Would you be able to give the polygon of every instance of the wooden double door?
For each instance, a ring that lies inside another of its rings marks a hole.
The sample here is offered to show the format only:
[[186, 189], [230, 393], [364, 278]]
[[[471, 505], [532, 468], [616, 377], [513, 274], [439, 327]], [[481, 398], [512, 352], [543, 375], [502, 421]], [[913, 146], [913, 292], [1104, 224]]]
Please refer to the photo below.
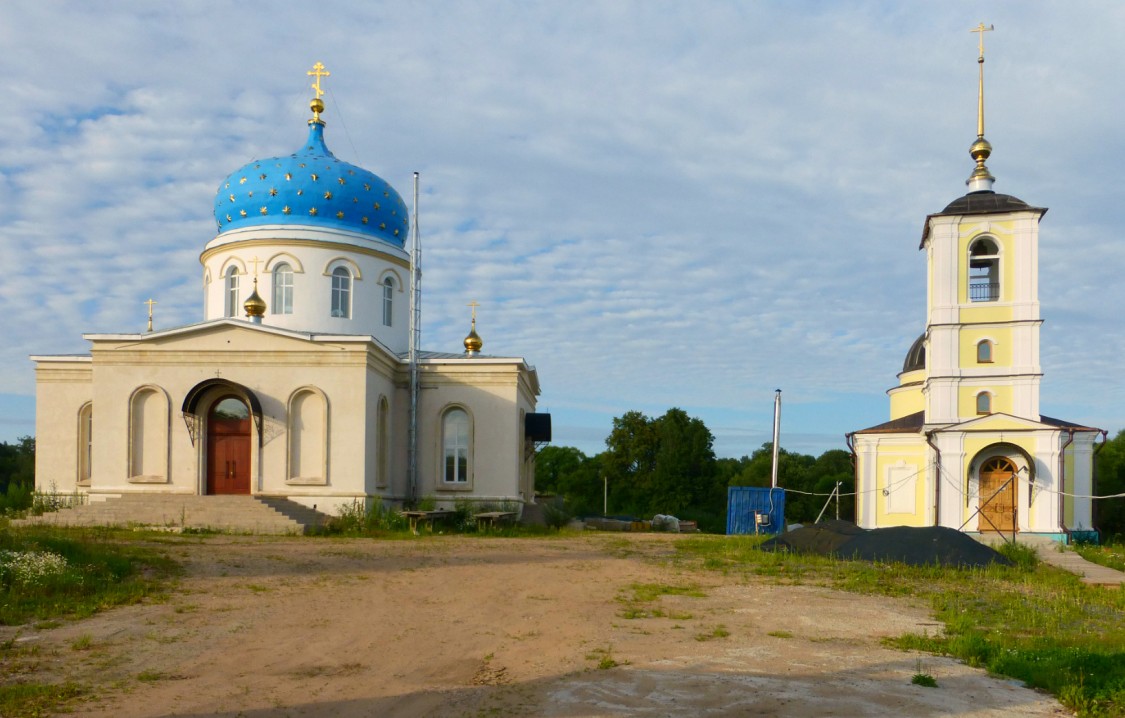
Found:
[[249, 408], [241, 398], [234, 396], [226, 396], [215, 402], [207, 416], [207, 465], [206, 490], [208, 494], [249, 494], [251, 490], [251, 421]]
[[979, 492], [980, 510], [977, 529], [982, 532], [1014, 532], [1016, 528], [1016, 467], [1009, 459], [1002, 457], [995, 457], [987, 460], [982, 464], [979, 473]]

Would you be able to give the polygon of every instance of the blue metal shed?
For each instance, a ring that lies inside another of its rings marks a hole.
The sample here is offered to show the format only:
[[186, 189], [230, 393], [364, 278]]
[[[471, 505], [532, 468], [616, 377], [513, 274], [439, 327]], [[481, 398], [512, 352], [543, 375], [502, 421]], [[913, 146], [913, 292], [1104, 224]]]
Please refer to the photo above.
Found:
[[728, 488], [727, 535], [764, 534], [775, 534], [783, 532], [785, 528], [784, 508], [785, 502], [785, 491], [781, 488], [737, 486]]

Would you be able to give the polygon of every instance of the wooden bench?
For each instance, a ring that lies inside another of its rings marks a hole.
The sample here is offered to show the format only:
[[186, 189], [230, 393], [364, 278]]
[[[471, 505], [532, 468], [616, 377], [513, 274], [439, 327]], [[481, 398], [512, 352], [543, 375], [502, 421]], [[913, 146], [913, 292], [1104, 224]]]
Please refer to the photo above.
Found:
[[475, 513], [473, 516], [479, 528], [482, 524], [488, 528], [494, 528], [499, 524], [507, 523], [513, 521], [517, 517], [517, 512], [511, 511], [492, 511], [488, 512]]
[[454, 515], [456, 512], [448, 510], [440, 509], [438, 510], [423, 511], [419, 510], [401, 511], [402, 515], [408, 518], [410, 530], [415, 535], [419, 535], [418, 527], [420, 523], [423, 525], [429, 524], [432, 533], [433, 525], [435, 520], [446, 519]]

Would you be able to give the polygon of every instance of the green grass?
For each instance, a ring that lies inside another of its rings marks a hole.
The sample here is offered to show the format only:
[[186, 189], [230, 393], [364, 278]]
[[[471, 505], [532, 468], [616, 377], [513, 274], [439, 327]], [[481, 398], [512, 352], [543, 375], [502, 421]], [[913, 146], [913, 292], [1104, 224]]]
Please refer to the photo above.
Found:
[[88, 695], [88, 689], [77, 684], [68, 682], [63, 684], [16, 683], [0, 686], [0, 715], [9, 718], [37, 717], [51, 715], [71, 707], [76, 700]]
[[0, 625], [19, 625], [35, 620], [40, 625], [57, 625], [58, 618], [81, 618], [106, 608], [135, 602], [161, 595], [166, 580], [177, 573], [179, 567], [170, 559], [153, 549], [139, 544], [134, 540], [117, 540], [113, 532], [99, 529], [65, 529], [46, 527], [13, 528], [0, 525]]
[[729, 637], [731, 633], [723, 625], [718, 625], [708, 632], [697, 634], [694, 640], [702, 642]]
[[946, 628], [941, 636], [909, 635], [890, 640], [892, 646], [948, 655], [1051, 693], [1084, 718], [1125, 718], [1125, 589], [1083, 585], [1075, 575], [1038, 562], [1032, 551], [1017, 545], [1002, 550], [1017, 565], [982, 569], [959, 569], [859, 562], [756, 550], [762, 539], [733, 537], [718, 538], [700, 537], [677, 542], [681, 562], [730, 575], [766, 578], [779, 583], [820, 585], [860, 593], [918, 598], [927, 602]]
[[1089, 545], [1079, 545], [1075, 547], [1076, 552], [1087, 560], [1120, 571], [1125, 571], [1125, 545], [1119, 544], [1101, 546]]
[[697, 597], [704, 597], [708, 595], [695, 585], [678, 585], [647, 583], [633, 583], [615, 598], [618, 602], [623, 604], [623, 608], [618, 612], [618, 616], [625, 619], [656, 618], [668, 618], [674, 620], [690, 620], [693, 614], [681, 611], [671, 611], [659, 606], [649, 605], [666, 595]]

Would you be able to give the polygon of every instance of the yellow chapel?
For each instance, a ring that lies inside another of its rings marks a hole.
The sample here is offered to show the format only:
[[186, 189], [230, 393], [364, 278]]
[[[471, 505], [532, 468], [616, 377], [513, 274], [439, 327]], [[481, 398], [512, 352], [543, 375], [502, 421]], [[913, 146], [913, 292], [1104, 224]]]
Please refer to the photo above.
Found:
[[925, 253], [927, 266], [926, 327], [907, 353], [897, 386], [889, 389], [890, 421], [849, 434], [856, 460], [856, 522], [863, 528], [895, 526], [944, 526], [964, 531], [1037, 534], [1064, 541], [1072, 531], [1092, 529], [1092, 464], [1095, 442], [1105, 431], [1045, 416], [1040, 411], [1040, 306], [1038, 294], [1039, 224], [1047, 210], [993, 190], [994, 178], [985, 164], [993, 149], [984, 136], [983, 32], [983, 24], [974, 31], [980, 33], [978, 116], [977, 137], [969, 151], [976, 164], [966, 183], [969, 191], [926, 219], [919, 248]]

